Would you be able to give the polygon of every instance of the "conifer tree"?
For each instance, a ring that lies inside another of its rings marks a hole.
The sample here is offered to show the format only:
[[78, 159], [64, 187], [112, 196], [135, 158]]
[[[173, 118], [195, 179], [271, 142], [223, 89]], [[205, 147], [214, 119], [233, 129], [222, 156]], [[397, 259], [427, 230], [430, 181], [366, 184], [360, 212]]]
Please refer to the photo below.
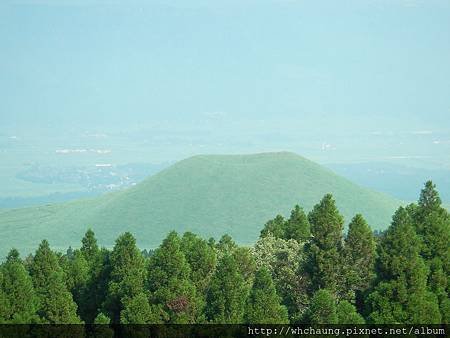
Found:
[[216, 266], [216, 261], [217, 259], [215, 250], [204, 240], [192, 233], [186, 231], [181, 240], [181, 249], [190, 267], [190, 278], [197, 289], [198, 293], [204, 297], [206, 294], [206, 290], [212, 275]]
[[254, 275], [256, 271], [256, 263], [254, 257], [250, 248], [246, 247], [238, 247], [231, 253], [233, 256], [237, 264], [239, 272], [243, 276], [244, 280], [245, 288], [250, 289], [253, 283]]
[[127, 299], [135, 296], [144, 291], [145, 269], [144, 259], [136, 245], [134, 237], [128, 232], [119, 236], [110, 257], [110, 263], [111, 267], [110, 280], [108, 286], [108, 295], [105, 301], [105, 306], [109, 313], [113, 323], [120, 323], [120, 313], [124, 307], [124, 303]]
[[233, 250], [237, 248], [237, 246], [236, 244], [230, 235], [226, 234], [222, 236], [219, 241], [216, 245], [216, 248], [220, 254], [224, 253], [229, 253], [233, 251]]
[[18, 250], [12, 249], [8, 255], [5, 263], [1, 266], [0, 270], [3, 275], [3, 280], [0, 284], [0, 289], [4, 290], [4, 294], [8, 301], [9, 316], [6, 320], [11, 323], [29, 323], [38, 322], [39, 319], [36, 313], [38, 309], [38, 300], [34, 290], [32, 281], [21, 260], [20, 261]]
[[246, 289], [244, 279], [240, 272], [235, 259], [232, 255], [226, 253], [220, 260], [211, 281], [207, 296], [206, 313], [207, 318], [211, 323], [232, 324], [242, 323], [244, 319], [244, 307], [248, 290]]
[[149, 288], [152, 293], [151, 297], [153, 302], [161, 306], [166, 314], [168, 323], [193, 323], [200, 321], [201, 309], [202, 304], [201, 299], [197, 294], [196, 288], [190, 279], [191, 272], [190, 267], [181, 248], [181, 242], [176, 232], [171, 232], [156, 251], [150, 260], [148, 275], [148, 282]]
[[427, 290], [427, 280], [428, 270], [420, 254], [420, 240], [415, 232], [411, 218], [406, 209], [400, 207], [395, 214], [391, 225], [383, 237], [379, 246], [378, 263], [378, 284], [368, 298], [369, 310], [369, 320], [374, 323], [406, 323], [410, 324], [419, 323], [440, 323], [441, 317], [436, 296]]
[[343, 298], [353, 302], [355, 296], [358, 296], [358, 300], [361, 300], [363, 292], [368, 289], [375, 276], [375, 271], [374, 267], [376, 255], [376, 243], [372, 231], [362, 216], [358, 214], [350, 221], [348, 233], [345, 239], [344, 256], [344, 274], [342, 282], [343, 287], [341, 288], [344, 294]]
[[260, 235], [261, 238], [267, 236], [270, 232], [274, 237], [279, 238], [285, 238], [285, 224], [286, 222], [283, 216], [279, 215], [277, 215], [273, 220], [269, 220], [265, 225]]
[[310, 225], [307, 217], [302, 208], [301, 209], [297, 204], [292, 211], [290, 217], [285, 224], [284, 239], [288, 240], [293, 239], [299, 242], [304, 242], [308, 240], [310, 236]]
[[339, 282], [341, 278], [342, 270], [342, 241], [343, 219], [336, 207], [335, 202], [331, 194], [327, 194], [323, 198], [313, 209], [308, 216], [311, 227], [312, 238], [306, 249], [308, 256], [306, 268], [311, 277], [313, 290], [325, 288], [336, 295], [339, 290]]
[[316, 324], [338, 324], [338, 319], [336, 307], [336, 301], [334, 297], [332, 292], [326, 289], [320, 289], [316, 291], [311, 301], [310, 307], [308, 313], [307, 319], [309, 323]]
[[100, 251], [97, 242], [95, 235], [92, 229], [88, 229], [84, 236], [82, 240], [82, 246], [80, 250], [86, 260], [90, 263], [95, 261]]
[[71, 294], [68, 290], [64, 280], [64, 273], [59, 265], [57, 255], [51, 250], [47, 241], [43, 240], [35, 254], [30, 269], [30, 274], [32, 278], [33, 284], [39, 299], [39, 307], [38, 314], [44, 322], [53, 323], [80, 323], [80, 319], [77, 315], [77, 307], [73, 299]]
[[99, 249], [97, 243], [94, 232], [89, 228], [82, 240], [82, 245], [79, 251], [80, 251], [87, 263], [88, 269], [87, 278], [81, 293], [79, 303], [79, 311], [82, 318], [84, 320], [88, 323], [92, 323], [96, 317], [105, 300], [107, 291], [111, 266], [109, 259], [109, 251], [105, 249]]
[[280, 304], [281, 300], [276, 291], [270, 272], [265, 268], [261, 268], [256, 272], [254, 282], [248, 298], [245, 310], [245, 322], [255, 324], [281, 324], [288, 323], [288, 313], [286, 307]]

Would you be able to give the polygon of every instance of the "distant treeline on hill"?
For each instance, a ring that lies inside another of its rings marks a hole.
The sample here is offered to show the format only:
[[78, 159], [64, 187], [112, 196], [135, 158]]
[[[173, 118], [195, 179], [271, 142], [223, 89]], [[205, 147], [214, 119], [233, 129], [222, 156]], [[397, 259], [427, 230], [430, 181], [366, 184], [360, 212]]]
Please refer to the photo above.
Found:
[[98, 247], [93, 231], [86, 232], [80, 249], [68, 249], [65, 254], [52, 251], [48, 242], [43, 240], [34, 254], [22, 260], [17, 250], [12, 249], [0, 267], [0, 323], [95, 323], [99, 324], [120, 323], [124, 324], [177, 323], [302, 323], [325, 324], [399, 323], [412, 324], [450, 323], [450, 246], [450, 215], [441, 205], [440, 198], [432, 182], [427, 182], [420, 195], [418, 203], [399, 208], [393, 216], [391, 226], [385, 231], [375, 235], [361, 215], [355, 215], [348, 226], [346, 237], [343, 233], [344, 222], [330, 194], [324, 196], [307, 216], [300, 206], [295, 206], [288, 220], [279, 215], [266, 223], [256, 244], [251, 247], [238, 246], [229, 235], [225, 235], [217, 242], [213, 239], [206, 240], [188, 231], [181, 236], [172, 231], [155, 251], [140, 251], [132, 234], [127, 232], [118, 237], [112, 251]]

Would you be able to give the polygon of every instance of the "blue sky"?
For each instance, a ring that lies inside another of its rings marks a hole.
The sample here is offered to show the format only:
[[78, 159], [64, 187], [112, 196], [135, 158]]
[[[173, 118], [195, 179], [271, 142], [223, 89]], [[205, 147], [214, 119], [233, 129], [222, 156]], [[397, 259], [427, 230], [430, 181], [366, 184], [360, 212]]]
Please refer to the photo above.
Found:
[[[332, 135], [343, 137], [357, 130], [367, 134], [400, 133], [414, 135], [437, 134], [427, 141], [448, 145], [435, 152], [439, 158], [450, 148], [450, 91], [450, 2], [446, 0], [385, 0], [323, 1], [289, 0], [191, 1], [109, 1], [3, 0], [0, 7], [0, 124], [14, 128], [37, 125], [48, 128], [78, 125], [88, 127], [134, 128], [164, 123], [176, 130], [193, 130], [204, 122], [213, 134], [227, 128], [236, 136], [258, 127], [275, 134], [287, 129], [291, 133], [308, 131], [327, 139]], [[208, 124], [210, 120], [221, 122]]]

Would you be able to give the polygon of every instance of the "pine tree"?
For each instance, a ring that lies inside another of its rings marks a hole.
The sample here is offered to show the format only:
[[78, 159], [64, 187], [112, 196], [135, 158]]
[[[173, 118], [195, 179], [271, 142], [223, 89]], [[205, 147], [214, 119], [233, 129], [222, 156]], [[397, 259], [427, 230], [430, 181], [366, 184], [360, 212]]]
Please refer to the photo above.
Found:
[[4, 294], [8, 301], [9, 314], [8, 318], [4, 318], [11, 323], [29, 323], [38, 322], [38, 317], [36, 313], [38, 309], [38, 300], [33, 287], [32, 281], [21, 260], [20, 260], [18, 251], [14, 249], [9, 252], [6, 262], [1, 267], [1, 271], [3, 275], [3, 280], [0, 287], [4, 292]]
[[77, 315], [77, 307], [73, 299], [71, 294], [68, 290], [64, 280], [64, 273], [59, 265], [57, 256], [51, 250], [47, 241], [43, 240], [35, 254], [30, 269], [30, 274], [32, 278], [33, 284], [39, 299], [40, 304], [38, 313], [42, 320], [49, 323], [80, 323], [80, 319]]
[[230, 235], [226, 234], [225, 235], [224, 234], [216, 245], [216, 248], [220, 254], [230, 253], [231, 252], [238, 247]]
[[285, 220], [282, 215], [277, 215], [273, 220], [269, 220], [265, 225], [260, 235], [261, 238], [267, 236], [270, 232], [274, 237], [279, 238], [285, 238]]
[[105, 306], [109, 313], [113, 323], [120, 323], [120, 313], [124, 307], [124, 303], [127, 299], [135, 296], [144, 291], [145, 269], [144, 259], [136, 245], [134, 237], [128, 232], [119, 236], [110, 257], [110, 264], [111, 268], [110, 279], [108, 286], [108, 295], [105, 301]]
[[228, 324], [235, 324], [243, 322], [244, 310], [244, 306], [248, 290], [246, 289], [244, 279], [240, 272], [235, 259], [232, 255], [228, 254], [222, 257], [219, 262], [211, 281], [207, 296], [207, 303], [205, 311], [208, 320], [213, 323]]
[[148, 278], [148, 283], [153, 302], [161, 306], [166, 314], [168, 323], [194, 323], [201, 320], [199, 317], [201, 313], [201, 299], [197, 294], [196, 288], [190, 279], [191, 272], [190, 267], [181, 248], [181, 242], [176, 232], [171, 232], [156, 251], [150, 260]]
[[421, 323], [439, 323], [441, 319], [437, 302], [436, 296], [427, 290], [427, 280], [428, 270], [420, 254], [420, 240], [415, 232], [411, 218], [406, 209], [400, 207], [395, 214], [391, 225], [381, 240], [379, 247], [378, 261], [377, 265], [379, 280], [373, 292], [369, 295], [368, 302], [370, 315], [369, 320], [374, 323], [406, 323], [410, 324]]
[[320, 289], [316, 291], [312, 299], [307, 318], [309, 323], [314, 324], [338, 324], [338, 318], [336, 310], [336, 301], [333, 296], [332, 292], [326, 289]]
[[284, 324], [289, 322], [288, 317], [288, 313], [286, 307], [280, 304], [281, 300], [276, 291], [270, 272], [265, 268], [261, 268], [256, 273], [253, 285], [247, 300], [245, 315], [245, 319], [246, 323], [259, 324]]
[[204, 240], [192, 233], [186, 231], [181, 240], [181, 249], [190, 267], [190, 278], [196, 287], [199, 294], [205, 297], [207, 287], [216, 266], [216, 261], [217, 259], [215, 250]]
[[254, 275], [256, 271], [256, 263], [254, 257], [250, 248], [244, 247], [237, 247], [231, 254], [234, 258], [237, 264], [239, 272], [243, 276], [244, 280], [245, 288], [250, 289], [253, 283]]
[[418, 235], [422, 238], [423, 244], [421, 253], [427, 262], [437, 258], [441, 260], [443, 268], [447, 275], [450, 275], [450, 215], [441, 205], [441, 200], [435, 186], [431, 181], [427, 181], [424, 188], [421, 192], [418, 205], [412, 214]]
[[92, 229], [88, 229], [84, 236], [82, 240], [82, 246], [80, 250], [84, 257], [88, 262], [94, 262], [96, 259], [100, 251], [98, 247], [97, 241], [95, 237], [95, 235]]
[[331, 194], [327, 194], [323, 198], [313, 209], [308, 216], [311, 225], [312, 239], [306, 249], [308, 255], [308, 259], [306, 269], [311, 277], [313, 290], [325, 288], [337, 295], [342, 272], [342, 240], [343, 218], [339, 213], [336, 207], [335, 202]]
[[87, 263], [88, 268], [87, 277], [85, 284], [81, 291], [79, 302], [77, 302], [79, 307], [79, 312], [83, 320], [87, 323], [92, 323], [95, 319], [106, 298], [107, 291], [111, 266], [109, 260], [109, 251], [105, 249], [99, 249], [97, 243], [94, 232], [89, 228], [82, 240], [82, 245], [79, 251], [80, 251]]
[[289, 220], [285, 224], [284, 239], [288, 240], [293, 239], [299, 242], [303, 242], [307, 241], [310, 237], [310, 225], [306, 215], [303, 210], [297, 204], [292, 211]]
[[345, 271], [342, 282], [344, 288], [341, 288], [344, 292], [343, 298], [353, 302], [355, 296], [358, 296], [359, 303], [361, 303], [362, 293], [369, 288], [375, 276], [375, 271], [374, 267], [376, 255], [376, 245], [374, 237], [370, 228], [362, 216], [358, 214], [350, 221], [348, 233], [345, 239], [344, 256], [344, 267]]

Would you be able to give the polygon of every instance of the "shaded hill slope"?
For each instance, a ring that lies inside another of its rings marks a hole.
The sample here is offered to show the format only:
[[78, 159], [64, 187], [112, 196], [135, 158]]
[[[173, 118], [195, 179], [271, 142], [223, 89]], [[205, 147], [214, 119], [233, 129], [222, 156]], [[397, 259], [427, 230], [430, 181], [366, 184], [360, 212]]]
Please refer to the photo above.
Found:
[[332, 192], [347, 223], [355, 213], [362, 213], [374, 229], [383, 229], [389, 224], [392, 214], [401, 202], [384, 194], [360, 187], [315, 163], [295, 154], [282, 152], [247, 155], [204, 155], [192, 157], [179, 162], [129, 189], [90, 199], [76, 200], [69, 203], [0, 211], [0, 252], [3, 256], [9, 248], [15, 247], [26, 253], [34, 250], [41, 239], [46, 238], [54, 248], [65, 249], [70, 245], [76, 246], [88, 227], [93, 228], [102, 245], [111, 246], [118, 235], [125, 231], [131, 231], [136, 237], [142, 249], [157, 246], [170, 230], [195, 232], [205, 237], [222, 235], [228, 233], [241, 243], [250, 243], [256, 240], [265, 222], [279, 213], [287, 216], [294, 205], [299, 203], [307, 212], [327, 193]]

